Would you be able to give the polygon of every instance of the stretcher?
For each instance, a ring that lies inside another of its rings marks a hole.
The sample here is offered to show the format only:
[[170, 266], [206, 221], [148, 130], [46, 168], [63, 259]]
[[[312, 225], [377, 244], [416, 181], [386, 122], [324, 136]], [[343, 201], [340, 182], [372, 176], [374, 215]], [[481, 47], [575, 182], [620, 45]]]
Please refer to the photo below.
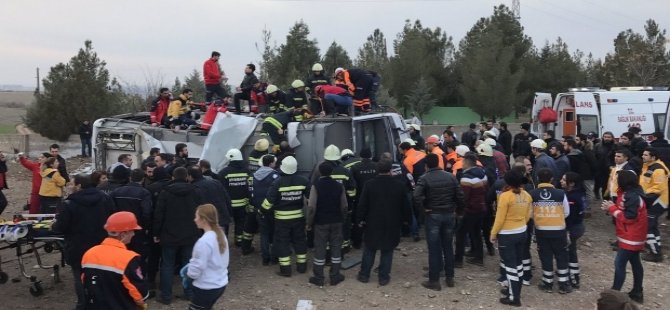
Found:
[[[7, 249], [15, 249], [16, 259], [4, 260], [0, 254], [0, 284], [6, 283], [9, 278], [8, 274], [2, 270], [2, 265], [14, 261], [18, 261], [19, 268], [22, 276], [30, 280], [29, 292], [36, 297], [42, 295], [44, 291], [42, 284], [35, 275], [30, 275], [26, 270], [24, 259], [30, 255], [34, 256], [39, 268], [52, 270], [54, 283], [61, 283], [59, 272], [61, 267], [65, 265], [63, 250], [64, 246], [64, 240], [63, 236], [54, 234], [50, 231], [50, 227], [54, 220], [55, 215], [51, 214], [41, 214], [29, 215], [15, 215], [13, 221], [2, 221], [0, 218], [0, 251]], [[51, 253], [56, 249], [60, 254], [60, 264], [48, 266], [43, 264], [39, 250], [43, 250], [46, 253]], [[12, 282], [20, 282], [20, 277], [12, 278]]]

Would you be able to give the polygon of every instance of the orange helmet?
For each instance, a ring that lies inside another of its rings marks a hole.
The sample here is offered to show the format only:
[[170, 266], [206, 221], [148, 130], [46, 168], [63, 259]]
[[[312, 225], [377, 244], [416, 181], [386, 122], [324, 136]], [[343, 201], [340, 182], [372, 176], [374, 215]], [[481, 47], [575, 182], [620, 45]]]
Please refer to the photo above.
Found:
[[117, 212], [108, 217], [107, 221], [104, 227], [105, 230], [109, 232], [122, 232], [143, 229], [138, 224], [135, 216], [132, 212], [122, 211], [121, 212]]

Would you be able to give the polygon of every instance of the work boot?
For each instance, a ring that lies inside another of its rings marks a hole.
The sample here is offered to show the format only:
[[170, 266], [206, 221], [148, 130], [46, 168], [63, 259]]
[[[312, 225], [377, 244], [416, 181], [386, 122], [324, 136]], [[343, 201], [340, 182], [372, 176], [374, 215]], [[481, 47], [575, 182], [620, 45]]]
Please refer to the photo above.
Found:
[[306, 273], [307, 269], [307, 264], [305, 263], [297, 263], [296, 265], [296, 269], [298, 273]]
[[559, 288], [558, 290], [559, 294], [567, 294], [572, 292], [572, 289], [569, 283], [565, 282], [566, 283], [559, 283]]
[[335, 263], [331, 265], [330, 274], [330, 286], [334, 286], [338, 284], [343, 281], [344, 281], [345, 277], [340, 273], [341, 265], [340, 263]]
[[454, 279], [453, 277], [447, 277], [445, 280], [447, 287], [453, 287], [455, 286]]
[[251, 240], [242, 240], [241, 243], [242, 255], [246, 255], [250, 254], [254, 252], [255, 248], [251, 246]]
[[495, 256], [495, 249], [491, 243], [491, 245], [487, 244], [486, 247], [487, 247], [487, 251], [489, 256]]
[[629, 297], [634, 301], [641, 304], [644, 302], [643, 293], [641, 290], [639, 291], [630, 291], [628, 294]]
[[514, 300], [510, 300], [508, 297], [504, 297], [499, 300], [501, 304], [513, 306], [517, 307], [521, 307], [521, 304], [519, 299]]
[[424, 287], [428, 289], [436, 291], [440, 291], [441, 290], [441, 286], [439, 282], [440, 281], [424, 281], [420, 284]]
[[578, 274], [573, 274], [571, 278], [571, 286], [576, 289], [579, 289], [580, 285], [580, 275]]
[[652, 253], [644, 253], [642, 257], [642, 260], [650, 262], [661, 262], [663, 261], [663, 257], [661, 253], [656, 254]]
[[541, 291], [549, 293], [553, 293], [553, 285], [542, 282], [538, 284], [538, 287]]
[[311, 283], [318, 286], [324, 286], [324, 267], [323, 265], [319, 265], [313, 264], [313, 276], [309, 278], [309, 283]]
[[280, 266], [280, 269], [278, 273], [277, 274], [284, 277], [291, 277], [292, 272], [290, 264], [289, 266]]

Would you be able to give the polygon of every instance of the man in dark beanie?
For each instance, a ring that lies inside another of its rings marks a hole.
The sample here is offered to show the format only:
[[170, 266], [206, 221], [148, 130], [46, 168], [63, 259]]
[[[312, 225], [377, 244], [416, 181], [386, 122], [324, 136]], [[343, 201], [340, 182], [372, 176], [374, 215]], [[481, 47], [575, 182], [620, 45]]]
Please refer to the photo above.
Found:
[[128, 184], [130, 176], [130, 170], [126, 166], [122, 165], [117, 165], [111, 173], [111, 177], [107, 183], [98, 188], [103, 192], [109, 195], [116, 189], [125, 185]]

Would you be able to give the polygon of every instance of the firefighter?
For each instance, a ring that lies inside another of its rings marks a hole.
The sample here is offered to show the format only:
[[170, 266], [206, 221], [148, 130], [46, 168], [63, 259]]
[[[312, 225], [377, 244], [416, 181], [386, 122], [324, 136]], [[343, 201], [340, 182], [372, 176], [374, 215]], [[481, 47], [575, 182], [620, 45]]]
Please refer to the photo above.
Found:
[[305, 233], [306, 223], [303, 209], [305, 201], [309, 195], [309, 181], [304, 177], [296, 175], [298, 164], [294, 157], [290, 156], [283, 159], [280, 170], [281, 176], [273, 182], [268, 191], [266, 199], [262, 202], [262, 211], [268, 213], [273, 212], [275, 223], [275, 228], [273, 250], [278, 259], [280, 269], [278, 275], [286, 277], [290, 277], [292, 273], [291, 262], [291, 245], [296, 256], [296, 270], [300, 273], [306, 273], [307, 250]]
[[[324, 151], [324, 161], [333, 163], [334, 168], [331, 177], [335, 180], [344, 185], [346, 192], [348, 203], [348, 213], [343, 223], [343, 246], [342, 244], [343, 253], [347, 253], [351, 247], [351, 213], [355, 205], [356, 189], [356, 184], [349, 170], [343, 166], [340, 160], [341, 158], [341, 154], [339, 148], [331, 143]], [[313, 184], [320, 178], [320, 174], [318, 173], [318, 169], [315, 169], [312, 175], [311, 184]]]
[[268, 112], [274, 114], [283, 112], [288, 110], [287, 105], [287, 99], [286, 94], [275, 85], [271, 84], [272, 85], [268, 85], [265, 91], [267, 98]]
[[557, 272], [559, 293], [564, 294], [572, 292], [569, 280], [568, 257], [567, 247], [566, 228], [565, 218], [570, 215], [570, 207], [564, 191], [556, 188], [552, 185], [553, 171], [548, 168], [542, 168], [537, 173], [539, 183], [538, 188], [531, 191], [530, 194], [532, 198], [532, 211], [535, 228], [535, 233], [539, 256], [542, 268], [542, 281], [539, 285], [540, 290], [551, 293], [553, 290], [554, 274], [553, 261], [555, 258]]
[[335, 79], [343, 82], [347, 87], [349, 91], [353, 96], [353, 104], [357, 112], [369, 112], [372, 107], [378, 107], [376, 100], [376, 92], [378, 89], [380, 84], [381, 78], [376, 72], [362, 69], [349, 69], [337, 68], [335, 72]]
[[642, 172], [639, 179], [640, 185], [644, 191], [646, 196], [645, 202], [647, 206], [648, 222], [647, 245], [650, 251], [641, 258], [646, 261], [657, 262], [661, 262], [663, 258], [661, 251], [661, 239], [660, 232], [658, 228], [658, 219], [668, 209], [668, 169], [658, 156], [658, 151], [654, 148], [650, 147], [643, 151], [642, 157], [643, 163]]
[[255, 142], [254, 146], [254, 150], [249, 154], [248, 161], [248, 167], [251, 174], [255, 173], [259, 168], [261, 163], [260, 162], [261, 157], [268, 154], [269, 145], [269, 141], [265, 138], [261, 138]]
[[324, 85], [330, 85], [331, 81], [330, 77], [326, 76], [324, 72], [323, 66], [319, 63], [315, 63], [312, 67], [312, 75], [308, 77], [305, 81], [306, 85], [312, 93], [311, 93], [313, 97], [310, 100], [310, 109], [315, 115], [321, 112], [322, 108], [321, 103], [316, 97], [315, 91], [317, 86]]
[[309, 101], [308, 102], [307, 94], [305, 90], [305, 83], [300, 80], [296, 80], [292, 82], [291, 87], [287, 95], [287, 106], [290, 108], [300, 109], [301, 108], [307, 110]]
[[219, 172], [219, 179], [231, 197], [232, 213], [235, 226], [234, 231], [235, 245], [242, 247], [243, 256], [249, 254], [254, 250], [251, 246], [252, 234], [243, 233], [245, 225], [245, 218], [249, 216], [255, 219], [255, 215], [248, 215], [248, 213], [253, 213], [253, 208], [250, 204], [251, 195], [249, 189], [249, 187], [252, 175], [249, 171], [247, 166], [244, 162], [240, 150], [233, 148], [226, 153], [226, 158], [230, 161], [227, 167], [226, 167]]
[[126, 246], [134, 236], [134, 231], [143, 229], [138, 225], [135, 214], [125, 211], [120, 211], [109, 216], [104, 227], [109, 236], [100, 244], [88, 250], [82, 258], [82, 279], [86, 296], [86, 309], [148, 309], [145, 300], [148, 296], [147, 285], [143, 278], [143, 273], [140, 266], [140, 255], [127, 249]]
[[361, 162], [361, 158], [355, 156], [353, 152], [349, 149], [345, 149], [341, 151], [341, 156], [340, 160], [342, 161], [342, 165], [346, 168], [350, 170], [353, 166]]
[[285, 140], [284, 132], [287, 127], [289, 122], [296, 121], [302, 121], [304, 118], [304, 114], [305, 112], [301, 109], [290, 109], [290, 110], [275, 114], [266, 118], [265, 119], [262, 125], [262, 129], [270, 138], [275, 146], [279, 145], [281, 141]]

